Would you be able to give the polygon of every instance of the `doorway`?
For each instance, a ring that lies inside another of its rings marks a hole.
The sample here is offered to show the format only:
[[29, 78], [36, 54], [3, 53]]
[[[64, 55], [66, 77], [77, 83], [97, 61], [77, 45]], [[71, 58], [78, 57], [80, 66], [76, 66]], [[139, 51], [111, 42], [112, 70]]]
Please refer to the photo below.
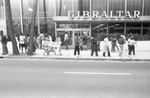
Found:
[[[81, 28], [83, 29], [79, 28], [81, 29], [57, 29], [56, 32], [57, 30], [56, 35], [61, 37], [62, 45], [63, 47], [64, 45], [63, 41], [64, 43], [64, 37], [66, 31], [68, 34], [68, 45], [70, 46], [74, 46], [74, 37], [77, 32], [82, 38], [86, 36], [91, 36], [90, 29]], [[84, 41], [86, 40], [83, 39], [83, 45], [85, 42]]]

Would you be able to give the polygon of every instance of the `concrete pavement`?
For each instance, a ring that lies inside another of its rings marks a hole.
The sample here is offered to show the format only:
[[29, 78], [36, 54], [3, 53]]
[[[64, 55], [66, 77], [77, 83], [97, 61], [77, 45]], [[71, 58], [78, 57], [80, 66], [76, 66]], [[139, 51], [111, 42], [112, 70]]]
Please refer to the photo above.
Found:
[[135, 51], [136, 55], [134, 56], [129, 57], [128, 54], [128, 52], [126, 48], [125, 50], [122, 57], [117, 56], [119, 55], [119, 51], [115, 52], [113, 52], [111, 53], [111, 57], [106, 57], [108, 56], [104, 57], [102, 55], [102, 51], [98, 52], [99, 56], [96, 57], [94, 53], [94, 56], [90, 56], [91, 52], [90, 50], [85, 51], [87, 50], [80, 51], [80, 56], [74, 56], [74, 50], [72, 49], [67, 50], [63, 49], [61, 50], [62, 54], [62, 55], [55, 54], [51, 52], [49, 55], [44, 55], [44, 50], [37, 49], [35, 55], [29, 56], [24, 53], [21, 53], [21, 51], [20, 51], [20, 55], [12, 55], [12, 48], [10, 43], [8, 46], [8, 48], [9, 54], [7, 55], [1, 55], [2, 53], [1, 44], [0, 47], [0, 58], [17, 58], [15, 59], [19, 58], [26, 59], [24, 58], [33, 59], [48, 59], [69, 60], [102, 60], [119, 61], [150, 61], [150, 50], [137, 50]]

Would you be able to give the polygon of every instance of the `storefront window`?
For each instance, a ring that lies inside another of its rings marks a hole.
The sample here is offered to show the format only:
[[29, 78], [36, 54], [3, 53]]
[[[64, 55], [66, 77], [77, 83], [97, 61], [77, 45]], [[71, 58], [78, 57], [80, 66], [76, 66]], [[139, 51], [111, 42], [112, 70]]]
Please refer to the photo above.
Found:
[[96, 35], [98, 33], [103, 34], [107, 34], [107, 23], [92, 23], [91, 26], [91, 36]]
[[124, 34], [124, 23], [109, 23], [108, 26], [109, 34], [116, 34], [114, 33], [118, 34], [116, 33], [123, 34]]
[[127, 3], [127, 11], [130, 11], [130, 14], [133, 15], [133, 12], [136, 11], [140, 11], [142, 14], [142, 6], [143, 0], [128, 0]]
[[109, 0], [109, 10], [112, 11], [113, 11], [113, 15], [118, 15], [117, 12], [118, 11], [123, 11], [124, 13], [125, 9], [125, 0]]
[[91, 0], [92, 4], [91, 3], [92, 11], [98, 11], [100, 14], [104, 11], [108, 12], [107, 11], [107, 0]]
[[141, 34], [141, 23], [127, 23], [126, 26], [127, 34], [131, 34], [129, 33], [136, 34]]
[[0, 19], [3, 18], [4, 18], [4, 5], [3, 0], [0, 0]]
[[150, 23], [143, 23], [143, 35], [150, 35]]
[[149, 3], [150, 5], [150, 0], [144, 0], [144, 15], [150, 15], [150, 8]]

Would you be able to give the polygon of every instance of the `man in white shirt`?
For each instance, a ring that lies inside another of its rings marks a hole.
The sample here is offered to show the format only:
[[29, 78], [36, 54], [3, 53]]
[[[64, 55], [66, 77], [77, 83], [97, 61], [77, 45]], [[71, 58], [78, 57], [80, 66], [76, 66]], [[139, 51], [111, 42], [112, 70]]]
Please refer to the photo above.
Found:
[[135, 55], [135, 46], [136, 42], [133, 37], [132, 37], [128, 39], [128, 52], [129, 50], [128, 55], [130, 56], [133, 51], [133, 53], [134, 57]]
[[67, 51], [68, 49], [68, 35], [66, 31], [64, 37], [64, 41], [66, 48]]

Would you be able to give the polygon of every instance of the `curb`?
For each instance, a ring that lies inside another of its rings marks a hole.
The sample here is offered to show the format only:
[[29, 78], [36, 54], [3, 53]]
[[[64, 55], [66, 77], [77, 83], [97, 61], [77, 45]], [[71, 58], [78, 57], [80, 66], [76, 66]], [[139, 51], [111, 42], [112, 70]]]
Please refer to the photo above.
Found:
[[132, 59], [128, 58], [100, 58], [102, 57], [98, 58], [90, 58], [76, 57], [71, 57], [73, 58], [69, 57], [71, 58], [67, 57], [41, 57], [27, 56], [17, 56], [10, 55], [6, 56], [0, 56], [1, 59], [5, 59], [3, 58], [10, 59], [42, 59], [57, 60], [70, 60], [83, 61], [81, 60], [86, 61], [90, 61], [88, 60], [93, 61], [150, 61], [150, 59], [140, 59], [134, 58], [136, 59], [132, 58], [134, 59], [130, 58]]

